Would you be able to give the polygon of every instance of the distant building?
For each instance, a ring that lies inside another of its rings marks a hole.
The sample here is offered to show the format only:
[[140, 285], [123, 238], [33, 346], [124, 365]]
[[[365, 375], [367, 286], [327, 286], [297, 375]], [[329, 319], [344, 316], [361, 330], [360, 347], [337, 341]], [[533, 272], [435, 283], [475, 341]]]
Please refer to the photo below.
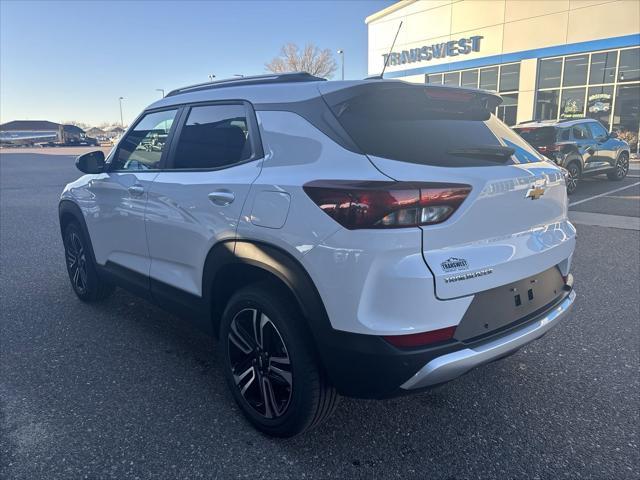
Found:
[[0, 143], [4, 144], [19, 145], [31, 145], [45, 143], [64, 144], [78, 144], [85, 143], [90, 140], [82, 129], [73, 125], [64, 125], [48, 121], [36, 120], [16, 120], [0, 125]]

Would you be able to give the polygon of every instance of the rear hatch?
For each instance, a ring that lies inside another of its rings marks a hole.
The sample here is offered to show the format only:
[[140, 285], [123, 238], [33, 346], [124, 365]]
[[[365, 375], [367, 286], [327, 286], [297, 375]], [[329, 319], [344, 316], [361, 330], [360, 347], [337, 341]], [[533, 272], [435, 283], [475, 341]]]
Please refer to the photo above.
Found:
[[568, 221], [566, 189], [561, 171], [532, 148], [491, 113], [500, 102], [500, 97], [481, 91], [383, 81], [368, 83], [332, 91], [330, 86], [321, 86], [326, 101], [346, 132], [380, 171], [397, 181], [468, 185], [472, 188], [467, 197], [449, 218], [442, 223], [423, 226], [423, 256], [435, 279], [436, 295], [443, 300], [473, 294], [538, 274], [568, 259], [574, 248], [575, 230]]

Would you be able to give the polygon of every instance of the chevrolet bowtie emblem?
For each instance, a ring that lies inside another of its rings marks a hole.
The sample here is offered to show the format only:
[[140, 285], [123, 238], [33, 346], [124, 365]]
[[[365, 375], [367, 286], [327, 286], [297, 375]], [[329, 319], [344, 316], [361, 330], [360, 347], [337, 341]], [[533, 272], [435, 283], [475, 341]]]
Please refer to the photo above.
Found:
[[533, 186], [535, 187], [529, 189], [526, 194], [525, 198], [531, 198], [532, 200], [536, 200], [543, 196], [545, 192], [545, 188], [544, 188], [540, 186]]

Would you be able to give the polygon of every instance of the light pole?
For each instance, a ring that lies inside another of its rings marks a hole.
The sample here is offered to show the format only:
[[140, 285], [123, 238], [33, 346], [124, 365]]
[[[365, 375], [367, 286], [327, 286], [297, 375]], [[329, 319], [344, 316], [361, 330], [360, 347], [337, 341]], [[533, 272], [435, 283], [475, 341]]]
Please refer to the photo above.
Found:
[[208, 77], [210, 82], [212, 82], [216, 76], [214, 75], [216, 74], [209, 74]]
[[123, 119], [122, 101], [125, 98], [123, 97], [119, 97], [120, 114], [121, 120], [121, 128], [124, 128]]
[[344, 80], [344, 51], [343, 49], [339, 49], [338, 51], [337, 49], [337, 53], [341, 55], [341, 79]]
[[162, 96], [163, 99], [165, 95], [165, 90], [161, 88], [159, 88], [155, 90], [161, 92]]

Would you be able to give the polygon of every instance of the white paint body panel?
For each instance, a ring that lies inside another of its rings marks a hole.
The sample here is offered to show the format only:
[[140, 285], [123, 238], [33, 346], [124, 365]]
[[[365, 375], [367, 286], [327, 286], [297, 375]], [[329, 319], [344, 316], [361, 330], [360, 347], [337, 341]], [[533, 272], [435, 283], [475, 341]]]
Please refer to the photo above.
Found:
[[[86, 175], [66, 187], [62, 197], [75, 201], [83, 212], [92, 243], [97, 263], [104, 265], [109, 261], [145, 275], [149, 275], [150, 260], [144, 219], [149, 188], [158, 172], [114, 172], [95, 175]], [[145, 190], [141, 196], [132, 196], [128, 188], [138, 184]]]
[[[150, 277], [193, 294], [201, 296], [204, 263], [209, 250], [218, 242], [234, 239], [239, 218], [252, 183], [259, 174], [262, 160], [258, 160], [230, 168], [213, 171], [168, 171], [159, 173], [150, 189], [146, 220], [147, 226], [149, 250], [151, 258]], [[209, 194], [218, 191], [231, 192], [235, 198], [229, 205], [216, 205], [208, 198]]]

